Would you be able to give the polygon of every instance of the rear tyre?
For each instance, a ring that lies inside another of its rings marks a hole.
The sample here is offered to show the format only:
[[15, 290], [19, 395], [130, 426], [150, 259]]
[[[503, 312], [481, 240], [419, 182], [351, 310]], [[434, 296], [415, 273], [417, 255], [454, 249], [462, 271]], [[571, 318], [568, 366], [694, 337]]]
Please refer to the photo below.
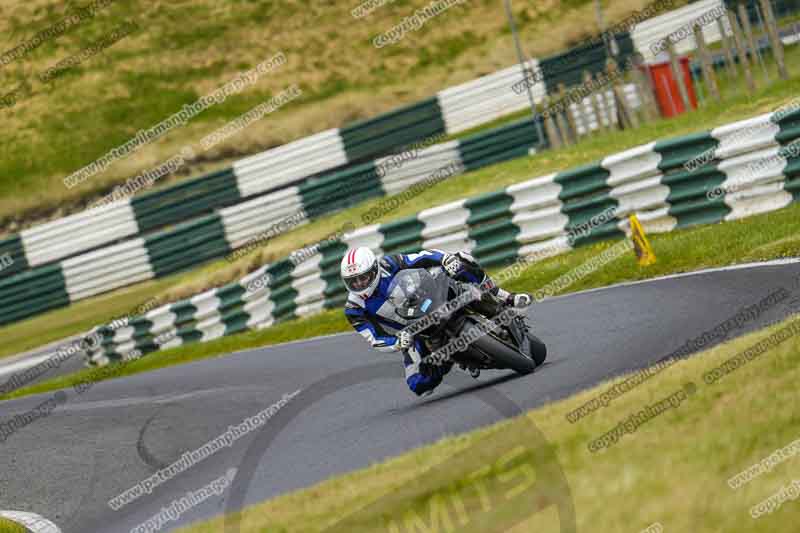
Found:
[[520, 374], [529, 374], [533, 372], [536, 366], [535, 361], [516, 351], [492, 336], [488, 334], [481, 337], [471, 344], [472, 346], [485, 353], [493, 359], [498, 368], [505, 368], [513, 370]]

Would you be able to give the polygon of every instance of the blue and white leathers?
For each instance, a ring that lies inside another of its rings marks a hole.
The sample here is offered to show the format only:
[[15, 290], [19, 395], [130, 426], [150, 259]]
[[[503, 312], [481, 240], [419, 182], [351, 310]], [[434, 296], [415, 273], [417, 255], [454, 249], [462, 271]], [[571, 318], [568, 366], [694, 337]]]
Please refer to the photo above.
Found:
[[[380, 261], [380, 280], [374, 292], [367, 299], [350, 292], [345, 308], [345, 313], [352, 326], [360, 334], [377, 350], [384, 352], [392, 352], [399, 351], [396, 334], [411, 322], [398, 315], [394, 307], [388, 300], [388, 289], [394, 277], [400, 270], [414, 268], [427, 268], [440, 266], [447, 253], [437, 250], [423, 250], [418, 253], [410, 254], [399, 254], [384, 256]], [[419, 395], [431, 390], [440, 384], [444, 376], [450, 371], [450, 366], [434, 367], [426, 366], [426, 371], [422, 374], [420, 367], [423, 357], [429, 354], [422, 343], [415, 340], [414, 345], [403, 354], [406, 382], [411, 390]], [[462, 252], [458, 254], [463, 266], [456, 278], [462, 281], [479, 284], [485, 280], [485, 274], [472, 257]]]

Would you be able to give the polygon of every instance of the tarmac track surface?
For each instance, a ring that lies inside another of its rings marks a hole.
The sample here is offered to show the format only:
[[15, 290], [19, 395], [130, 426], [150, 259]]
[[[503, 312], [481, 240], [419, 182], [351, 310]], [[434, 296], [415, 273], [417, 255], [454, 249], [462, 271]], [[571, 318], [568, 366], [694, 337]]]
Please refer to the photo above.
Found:
[[[486, 402], [487, 393], [503, 395], [522, 411], [563, 398], [615, 375], [648, 366], [784, 286], [793, 295], [728, 335], [729, 339], [786, 317], [800, 308], [800, 264], [795, 260], [703, 272], [595, 290], [552, 299], [531, 308], [534, 328], [550, 349], [547, 363], [530, 376], [520, 377], [506, 371], [486, 371], [477, 382], [455, 369], [433, 396], [420, 401], [407, 390], [399, 357], [374, 352], [355, 334], [344, 334], [249, 351], [101, 383], [80, 395], [68, 389], [66, 401], [46, 416], [16, 431], [0, 444], [0, 509], [35, 512], [56, 523], [65, 533], [128, 532], [189, 491], [195, 491], [235, 467], [250, 482], [213, 497], [162, 528], [161, 532], [224, 512], [233, 491], [234, 502], [255, 503], [385, 459], [447, 436], [476, 429], [516, 413], [499, 411]], [[259, 430], [245, 436], [119, 510], [111, 510], [108, 500], [225, 432], [230, 424], [238, 424], [298, 390], [302, 391]], [[52, 397], [53, 393], [0, 403], [0, 423], [28, 411]], [[270, 446], [253, 450], [253, 443], [266, 437]]]

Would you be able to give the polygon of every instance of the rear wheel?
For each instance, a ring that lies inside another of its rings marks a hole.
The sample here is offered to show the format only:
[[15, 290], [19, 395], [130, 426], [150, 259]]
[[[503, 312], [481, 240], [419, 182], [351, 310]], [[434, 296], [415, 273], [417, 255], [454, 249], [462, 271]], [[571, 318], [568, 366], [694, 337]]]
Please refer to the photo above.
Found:
[[535, 362], [529, 358], [513, 349], [491, 335], [487, 333], [472, 343], [472, 346], [483, 352], [487, 355], [491, 357], [499, 368], [505, 368], [513, 370], [521, 374], [528, 374], [533, 372], [536, 366]]

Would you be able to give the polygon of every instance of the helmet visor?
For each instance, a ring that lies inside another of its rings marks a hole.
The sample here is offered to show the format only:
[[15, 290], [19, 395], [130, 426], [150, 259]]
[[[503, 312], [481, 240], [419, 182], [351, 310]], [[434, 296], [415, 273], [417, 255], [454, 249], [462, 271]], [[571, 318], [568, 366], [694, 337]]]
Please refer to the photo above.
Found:
[[370, 286], [378, 276], [378, 266], [376, 262], [370, 270], [364, 273], [348, 277], [343, 278], [344, 284], [349, 291], [356, 292], [362, 292]]

